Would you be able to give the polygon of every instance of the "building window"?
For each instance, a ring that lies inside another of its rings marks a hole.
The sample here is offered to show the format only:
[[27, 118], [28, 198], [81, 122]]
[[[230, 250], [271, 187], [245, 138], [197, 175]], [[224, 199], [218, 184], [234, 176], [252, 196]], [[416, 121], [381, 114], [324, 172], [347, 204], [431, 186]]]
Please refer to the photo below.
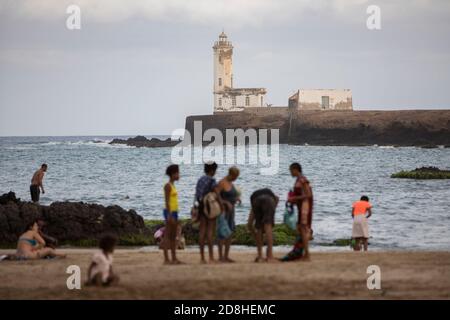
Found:
[[218, 80], [219, 86], [222, 86], [222, 78], [219, 78]]
[[251, 97], [247, 96], [245, 98], [245, 106], [247, 106], [247, 108], [250, 104], [250, 98]]
[[328, 109], [329, 107], [329, 96], [322, 96], [322, 109]]
[[261, 105], [259, 106], [263, 107], [263, 97], [261, 95]]
[[235, 107], [236, 105], [236, 97], [233, 97], [232, 100], [232, 106]]
[[222, 98], [219, 98], [218, 101], [219, 108], [220, 107], [222, 106]]

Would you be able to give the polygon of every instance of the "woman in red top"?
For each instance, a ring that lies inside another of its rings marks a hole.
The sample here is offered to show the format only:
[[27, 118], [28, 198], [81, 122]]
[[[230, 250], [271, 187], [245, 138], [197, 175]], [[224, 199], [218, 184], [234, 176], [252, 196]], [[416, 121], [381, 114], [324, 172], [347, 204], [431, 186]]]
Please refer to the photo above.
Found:
[[292, 163], [290, 166], [290, 171], [292, 176], [297, 178], [294, 187], [294, 195], [289, 197], [288, 201], [291, 203], [297, 204], [298, 210], [298, 230], [302, 238], [304, 253], [303, 259], [308, 260], [310, 259], [309, 252], [309, 241], [312, 237], [312, 231], [311, 227], [312, 223], [313, 203], [313, 196], [312, 189], [308, 180], [302, 173], [302, 169], [300, 163]]
[[352, 237], [356, 242], [353, 248], [356, 252], [361, 250], [361, 242], [363, 242], [364, 247], [364, 251], [368, 251], [368, 240], [369, 236], [368, 223], [367, 219], [372, 215], [371, 209], [372, 207], [367, 196], [362, 196], [360, 200], [353, 203], [352, 210], [353, 225], [352, 232]]

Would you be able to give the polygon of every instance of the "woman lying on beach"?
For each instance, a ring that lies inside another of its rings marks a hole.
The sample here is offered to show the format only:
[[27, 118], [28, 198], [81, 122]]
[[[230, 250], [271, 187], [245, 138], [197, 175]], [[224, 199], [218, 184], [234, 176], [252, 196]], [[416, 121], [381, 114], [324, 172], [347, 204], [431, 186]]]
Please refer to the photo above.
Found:
[[355, 239], [356, 243], [354, 246], [354, 251], [361, 251], [361, 241], [364, 247], [364, 251], [368, 251], [368, 240], [369, 236], [368, 223], [368, 219], [372, 214], [371, 209], [372, 207], [367, 196], [362, 196], [359, 201], [353, 202], [352, 211], [353, 224], [352, 231], [352, 238]]
[[[176, 257], [177, 238], [178, 218], [178, 194], [174, 183], [179, 180], [179, 166], [174, 164], [166, 168], [166, 174], [169, 178], [169, 182], [164, 185], [165, 205], [163, 212], [165, 223], [165, 227], [163, 244], [164, 254], [164, 264], [182, 264]], [[172, 261], [169, 258], [168, 251], [170, 248]]]
[[[226, 220], [231, 231], [234, 232], [236, 228], [235, 221], [235, 205], [237, 201], [239, 201], [238, 193], [233, 183], [239, 176], [239, 169], [236, 167], [231, 167], [229, 170], [228, 175], [221, 180], [218, 185], [217, 189], [220, 194], [220, 201], [222, 205]], [[219, 258], [221, 262], [235, 262], [229, 258], [229, 253], [231, 244], [232, 235], [225, 239], [219, 239]]]
[[28, 225], [25, 232], [20, 236], [18, 240], [17, 251], [15, 257], [17, 259], [39, 259], [49, 257], [51, 258], [58, 257], [64, 258], [67, 255], [57, 253], [54, 249], [46, 246], [46, 242], [41, 236], [39, 230], [39, 224], [35, 221]]

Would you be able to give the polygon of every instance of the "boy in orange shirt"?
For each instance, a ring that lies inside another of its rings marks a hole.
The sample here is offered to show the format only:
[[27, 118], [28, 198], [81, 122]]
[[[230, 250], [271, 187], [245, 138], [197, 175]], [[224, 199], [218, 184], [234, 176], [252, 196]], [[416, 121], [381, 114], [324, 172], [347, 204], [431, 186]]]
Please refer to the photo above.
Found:
[[352, 238], [356, 240], [356, 243], [354, 247], [355, 251], [361, 251], [361, 240], [364, 246], [364, 251], [368, 251], [368, 237], [369, 239], [368, 223], [367, 219], [372, 215], [371, 209], [372, 207], [367, 196], [362, 196], [360, 200], [353, 203], [352, 210], [353, 225], [352, 232]]

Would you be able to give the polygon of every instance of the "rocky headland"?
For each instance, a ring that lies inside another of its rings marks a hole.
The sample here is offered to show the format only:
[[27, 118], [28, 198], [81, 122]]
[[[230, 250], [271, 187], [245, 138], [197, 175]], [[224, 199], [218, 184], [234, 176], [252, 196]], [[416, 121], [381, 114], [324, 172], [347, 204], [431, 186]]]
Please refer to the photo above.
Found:
[[450, 146], [450, 110], [418, 110], [382, 111], [291, 111], [287, 108], [279, 107], [272, 107], [268, 108], [255, 108], [237, 112], [217, 113], [213, 115], [190, 116], [186, 118], [186, 130], [190, 132], [192, 137], [194, 130], [194, 121], [202, 121], [202, 132], [210, 128], [217, 128], [225, 135], [226, 129], [241, 128], [245, 130], [250, 128], [259, 129], [279, 129], [279, 135], [280, 143], [295, 144], [364, 146], [369, 145], [411, 146], [418, 146], [428, 148], [433, 148], [439, 145]]

